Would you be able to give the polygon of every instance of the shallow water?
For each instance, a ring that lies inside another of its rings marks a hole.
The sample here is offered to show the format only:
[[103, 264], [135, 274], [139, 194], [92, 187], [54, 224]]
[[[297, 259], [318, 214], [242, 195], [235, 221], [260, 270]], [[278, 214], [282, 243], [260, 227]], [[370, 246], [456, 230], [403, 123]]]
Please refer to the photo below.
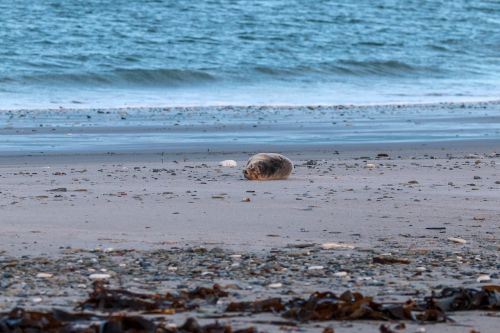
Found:
[[187, 108], [38, 110], [30, 111], [0, 112], [0, 122], [6, 125], [0, 129], [0, 155], [54, 153], [120, 152], [128, 151], [184, 152], [276, 150], [281, 151], [297, 146], [318, 149], [331, 149], [341, 145], [359, 144], [420, 143], [455, 141], [500, 140], [500, 104], [491, 103], [477, 104], [437, 104], [422, 106], [318, 107], [209, 107]]
[[494, 0], [418, 1], [322, 0], [315, 1], [281, 0], [231, 0], [193, 1], [149, 0], [136, 1], [66, 0], [13, 1], [0, 0], [0, 109], [53, 107], [58, 106], [95, 107], [178, 105], [323, 104], [406, 102], [496, 99], [500, 96], [500, 2]]

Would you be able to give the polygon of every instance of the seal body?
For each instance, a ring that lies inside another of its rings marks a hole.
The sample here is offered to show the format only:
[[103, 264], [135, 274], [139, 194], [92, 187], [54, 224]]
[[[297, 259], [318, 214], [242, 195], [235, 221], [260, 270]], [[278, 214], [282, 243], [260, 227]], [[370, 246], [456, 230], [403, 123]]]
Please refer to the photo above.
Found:
[[244, 177], [249, 180], [275, 180], [286, 179], [291, 173], [293, 169], [293, 165], [291, 161], [283, 155], [274, 153], [260, 153], [251, 157], [248, 161], [243, 172]]

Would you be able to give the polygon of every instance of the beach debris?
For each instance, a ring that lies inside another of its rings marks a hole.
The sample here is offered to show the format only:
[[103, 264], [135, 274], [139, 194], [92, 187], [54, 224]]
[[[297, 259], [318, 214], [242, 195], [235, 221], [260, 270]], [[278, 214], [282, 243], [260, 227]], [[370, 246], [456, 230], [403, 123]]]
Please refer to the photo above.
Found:
[[423, 302], [417, 302], [413, 300], [409, 300], [403, 303], [377, 303], [370, 297], [364, 296], [360, 293], [347, 291], [339, 296], [331, 292], [314, 292], [308, 299], [296, 298], [284, 304], [280, 298], [273, 298], [251, 302], [230, 303], [225, 312], [249, 312], [253, 313], [268, 312], [281, 312], [283, 317], [293, 319], [301, 322], [308, 321], [343, 320], [358, 320], [362, 319], [381, 320], [407, 320], [429, 322], [441, 322], [450, 321], [445, 311], [479, 310], [500, 310], [500, 286], [492, 286], [485, 286], [481, 289], [445, 288], [438, 296], [433, 292], [432, 296], [425, 297]]
[[219, 161], [219, 166], [225, 167], [229, 167], [232, 168], [237, 167], [238, 164], [237, 163], [235, 160], [224, 160], [220, 162]]
[[82, 309], [90, 309], [109, 312], [125, 310], [140, 311], [146, 311], [152, 313], [172, 314], [181, 311], [193, 310], [199, 306], [192, 300], [199, 299], [205, 300], [211, 304], [215, 304], [220, 297], [226, 297], [228, 294], [217, 284], [211, 288], [199, 287], [191, 291], [181, 291], [176, 295], [169, 293], [164, 295], [156, 294], [146, 294], [136, 293], [121, 289], [110, 289], [106, 288], [103, 282], [98, 280], [93, 284], [93, 290], [90, 294], [88, 299], [81, 303], [78, 307]]
[[431, 302], [444, 311], [454, 311], [477, 310], [500, 310], [500, 285], [486, 285], [479, 289], [473, 288], [444, 288], [437, 296], [434, 292], [431, 296], [423, 298], [427, 303]]
[[321, 245], [321, 248], [325, 250], [331, 250], [350, 249], [354, 249], [355, 247], [354, 245], [341, 243], [329, 242], [330, 243], [325, 243]]
[[93, 280], [105, 280], [111, 278], [111, 276], [110, 274], [102, 273], [95, 273], [90, 275], [89, 274], [89, 278]]
[[462, 244], [466, 244], [468, 242], [464, 239], [455, 237], [450, 237], [449, 236], [448, 241], [450, 241], [454, 243]]
[[37, 278], [41, 278], [43, 279], [52, 278], [53, 276], [53, 274], [49, 273], [45, 273], [41, 272], [40, 274], [39, 272], [36, 276]]
[[282, 288], [283, 286], [283, 284], [281, 283], [272, 283], [267, 286], [270, 288]]
[[225, 312], [249, 312], [253, 313], [274, 312], [280, 312], [285, 310], [285, 306], [280, 298], [270, 298], [263, 300], [259, 300], [252, 302], [231, 302], [226, 308]]
[[320, 270], [324, 269], [324, 266], [318, 265], [312, 265], [314, 266], [309, 266], [308, 269], [309, 271], [314, 270]]
[[28, 311], [21, 308], [16, 308], [7, 313], [0, 313], [0, 332], [58, 333], [62, 332], [83, 333], [116, 333], [120, 332], [127, 333], [152, 332], [173, 333], [253, 333], [257, 331], [254, 327], [250, 327], [242, 329], [233, 329], [230, 325], [226, 325], [216, 322], [204, 325], [199, 324], [194, 318], [189, 318], [179, 327], [170, 324], [160, 319], [146, 318], [141, 316], [121, 314], [109, 316], [105, 316], [89, 313], [71, 313], [60, 310], [54, 310], [46, 312], [32, 311]]
[[482, 274], [475, 280], [479, 283], [487, 282], [491, 281], [491, 277], [487, 274]]
[[67, 188], [63, 187], [59, 187], [61, 188], [54, 188], [46, 191], [51, 192], [67, 192]]
[[377, 257], [373, 257], [372, 262], [378, 264], [409, 264], [410, 262], [410, 260], [402, 258], [399, 258], [387, 256], [381, 256]]

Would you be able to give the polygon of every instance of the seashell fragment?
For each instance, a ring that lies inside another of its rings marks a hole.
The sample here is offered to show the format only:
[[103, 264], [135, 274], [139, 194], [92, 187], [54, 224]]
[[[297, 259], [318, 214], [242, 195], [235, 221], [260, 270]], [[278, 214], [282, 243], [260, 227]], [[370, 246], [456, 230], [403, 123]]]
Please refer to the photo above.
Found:
[[108, 279], [112, 276], [109, 274], [100, 273], [90, 274], [89, 278], [95, 280], [103, 280]]
[[354, 246], [349, 244], [345, 244], [332, 242], [328, 242], [321, 245], [321, 248], [325, 250], [336, 249], [353, 249], [356, 247]]
[[465, 244], [468, 242], [464, 239], [455, 237], [449, 237], [448, 240], [452, 242], [461, 244]]
[[237, 162], [233, 160], [224, 160], [220, 162], [219, 161], [219, 166], [225, 167], [229, 167], [234, 168], [232, 167], [237, 167]]

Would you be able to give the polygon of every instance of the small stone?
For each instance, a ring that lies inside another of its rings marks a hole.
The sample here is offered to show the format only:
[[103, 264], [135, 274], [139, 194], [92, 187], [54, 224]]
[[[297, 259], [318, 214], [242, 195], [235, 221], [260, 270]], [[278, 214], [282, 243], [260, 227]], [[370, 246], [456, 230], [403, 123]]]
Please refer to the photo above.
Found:
[[112, 276], [109, 274], [100, 273], [90, 274], [89, 278], [95, 280], [103, 280], [108, 279]]
[[34, 297], [33, 299], [32, 297], [32, 302], [35, 303], [39, 303], [43, 301], [44, 300], [40, 297]]
[[268, 287], [271, 288], [282, 288], [283, 284], [282, 286], [282, 283], [271, 283], [273, 284], [269, 284]]
[[414, 269], [418, 272], [422, 272], [426, 271], [426, 267], [420, 266], [418, 267], [417, 267]]
[[38, 278], [49, 278], [53, 277], [53, 274], [49, 273], [39, 273], [35, 276]]
[[340, 272], [335, 272], [333, 275], [333, 276], [338, 277], [345, 277], [349, 274], [347, 272], [343, 271], [338, 271]]
[[367, 163], [365, 167], [371, 169], [376, 167], [376, 165], [372, 163]]
[[475, 280], [479, 283], [487, 282], [491, 281], [491, 277], [490, 276], [486, 274], [483, 274], [481, 275]]
[[462, 244], [466, 244], [468, 242], [465, 239], [453, 237], [448, 238], [449, 241], [456, 243]]
[[224, 160], [220, 162], [219, 161], [219, 165], [223, 167], [229, 167], [234, 168], [232, 167], [237, 167], [237, 162], [233, 160]]

